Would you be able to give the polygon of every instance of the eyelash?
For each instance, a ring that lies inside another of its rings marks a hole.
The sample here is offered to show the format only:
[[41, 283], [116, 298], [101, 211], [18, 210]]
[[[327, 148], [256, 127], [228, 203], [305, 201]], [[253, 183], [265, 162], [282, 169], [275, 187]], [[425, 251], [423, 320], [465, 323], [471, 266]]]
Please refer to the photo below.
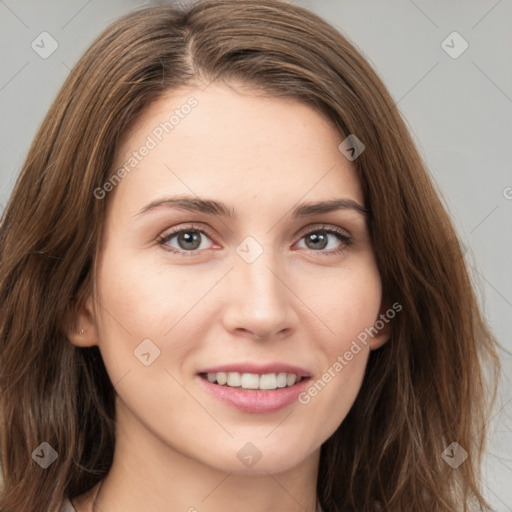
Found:
[[[340, 229], [328, 226], [322, 224], [315, 227], [301, 236], [300, 240], [309, 235], [320, 232], [336, 236], [342, 243], [339, 248], [326, 252], [322, 250], [317, 251], [309, 249], [310, 252], [319, 253], [325, 256], [339, 255], [348, 247], [353, 244], [352, 239], [342, 231]], [[177, 250], [166, 245], [171, 239], [183, 232], [197, 232], [207, 236], [208, 238], [212, 239], [212, 238], [207, 231], [192, 224], [188, 226], [174, 230], [166, 234], [160, 236], [157, 240], [158, 244], [168, 251], [172, 253], [181, 255], [185, 257], [198, 255], [196, 254], [202, 251], [198, 249], [191, 251], [183, 251]]]

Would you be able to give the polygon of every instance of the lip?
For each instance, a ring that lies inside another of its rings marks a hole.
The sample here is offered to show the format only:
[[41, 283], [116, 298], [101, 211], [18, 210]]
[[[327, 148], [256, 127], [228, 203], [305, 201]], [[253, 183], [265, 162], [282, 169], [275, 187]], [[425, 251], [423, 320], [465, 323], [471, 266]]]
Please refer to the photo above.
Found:
[[[292, 386], [273, 390], [256, 390], [250, 389], [232, 388], [225, 385], [220, 385], [209, 382], [206, 378], [198, 374], [196, 378], [202, 386], [217, 399], [222, 402], [236, 408], [241, 411], [249, 413], [271, 413], [283, 409], [298, 400], [298, 395], [310, 385], [311, 377], [304, 378], [298, 383]], [[295, 373], [292, 370], [288, 373]], [[258, 373], [256, 372], [246, 372], [249, 373]]]
[[264, 364], [261, 365], [247, 362], [248, 363], [239, 363], [227, 364], [219, 366], [202, 369], [197, 372], [198, 374], [203, 373], [231, 372], [259, 374], [259, 375], [275, 373], [280, 373], [295, 374], [300, 377], [311, 377], [311, 372], [309, 372], [303, 368], [285, 363], [276, 362]]

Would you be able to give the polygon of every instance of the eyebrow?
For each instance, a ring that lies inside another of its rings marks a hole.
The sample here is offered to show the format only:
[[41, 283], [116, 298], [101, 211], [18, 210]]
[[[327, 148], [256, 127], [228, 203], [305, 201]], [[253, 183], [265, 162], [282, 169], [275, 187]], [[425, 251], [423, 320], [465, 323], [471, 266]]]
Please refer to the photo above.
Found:
[[[179, 196], [177, 197], [166, 197], [152, 202], [142, 208], [136, 215], [137, 216], [147, 212], [162, 208], [174, 208], [194, 212], [198, 212], [231, 219], [235, 218], [236, 214], [234, 209], [224, 203], [210, 199], [204, 199], [192, 196]], [[352, 199], [344, 198], [337, 199], [297, 204], [291, 214], [292, 218], [300, 218], [318, 214], [327, 213], [340, 210], [352, 210], [364, 215], [368, 214], [369, 210]]]

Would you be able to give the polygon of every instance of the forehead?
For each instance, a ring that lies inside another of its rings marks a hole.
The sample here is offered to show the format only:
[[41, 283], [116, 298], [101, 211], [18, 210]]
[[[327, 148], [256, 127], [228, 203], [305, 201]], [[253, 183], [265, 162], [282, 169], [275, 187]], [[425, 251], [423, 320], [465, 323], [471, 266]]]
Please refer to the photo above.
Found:
[[311, 107], [295, 98], [271, 97], [255, 90], [235, 88], [224, 84], [212, 83], [203, 90], [193, 87], [170, 91], [157, 101], [147, 107], [138, 121], [125, 136], [117, 152], [114, 171], [124, 167], [123, 180], [114, 188], [115, 204], [121, 201], [125, 208], [132, 211], [163, 194], [193, 194], [203, 197], [218, 198], [229, 204], [239, 204], [245, 199], [258, 199], [260, 206], [291, 205], [305, 198], [315, 200], [347, 197], [363, 204], [361, 188], [353, 165], [337, 148], [344, 138], [331, 122]]

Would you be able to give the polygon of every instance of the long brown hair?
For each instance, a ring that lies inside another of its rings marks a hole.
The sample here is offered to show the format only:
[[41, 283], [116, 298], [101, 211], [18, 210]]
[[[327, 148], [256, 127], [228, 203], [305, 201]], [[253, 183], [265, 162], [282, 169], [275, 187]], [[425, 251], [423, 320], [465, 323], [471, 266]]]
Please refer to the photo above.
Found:
[[[365, 144], [365, 151], [354, 161], [364, 192], [371, 234], [386, 301], [402, 304], [388, 343], [371, 353], [360, 393], [343, 423], [322, 446], [317, 492], [324, 511], [458, 511], [488, 507], [480, 492], [480, 466], [486, 439], [486, 419], [495, 394], [499, 364], [495, 341], [481, 315], [456, 234], [396, 106], [376, 73], [348, 40], [326, 22], [305, 9], [275, 0], [215, 0], [184, 7], [162, 6], [139, 9], [114, 22], [94, 42], [68, 76], [34, 139], [0, 225], [0, 444], [3, 479], [0, 507], [4, 512], [57, 510], [64, 496], [72, 498], [90, 489], [107, 474], [112, 462], [115, 443], [115, 393], [97, 347], [79, 348], [69, 343], [70, 312], [82, 304], [94, 285], [94, 266], [103, 227], [108, 196], [102, 201], [92, 193], [111, 177], [114, 156], [120, 140], [150, 103], [174, 88], [220, 80], [241, 82], [276, 97], [295, 97], [320, 111], [339, 128], [340, 142], [351, 133]], [[58, 459], [44, 470], [30, 456], [43, 441], [58, 453]], [[441, 454], [454, 441], [470, 455], [456, 470], [446, 463]]]

